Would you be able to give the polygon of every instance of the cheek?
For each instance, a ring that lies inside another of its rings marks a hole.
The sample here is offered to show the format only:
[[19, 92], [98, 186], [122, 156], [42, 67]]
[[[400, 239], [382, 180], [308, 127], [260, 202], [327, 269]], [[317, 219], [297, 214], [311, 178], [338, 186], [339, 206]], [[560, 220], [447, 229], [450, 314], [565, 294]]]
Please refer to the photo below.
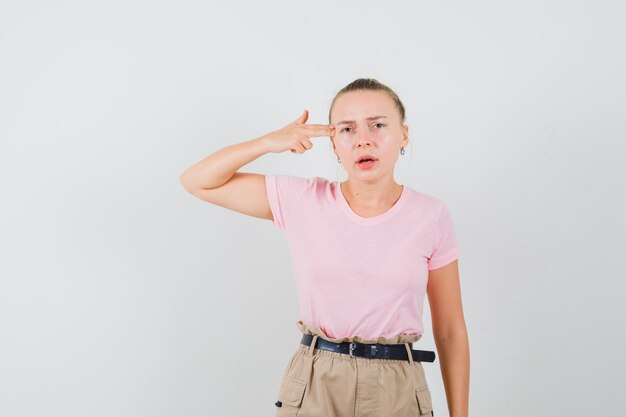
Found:
[[337, 139], [335, 141], [335, 146], [338, 150], [340, 152], [344, 151], [348, 151], [351, 149], [351, 145], [349, 141], [345, 140]]
[[380, 130], [373, 130], [371, 134], [374, 137], [379, 141], [386, 141], [388, 136], [389, 136], [388, 132], [383, 129], [378, 129]]

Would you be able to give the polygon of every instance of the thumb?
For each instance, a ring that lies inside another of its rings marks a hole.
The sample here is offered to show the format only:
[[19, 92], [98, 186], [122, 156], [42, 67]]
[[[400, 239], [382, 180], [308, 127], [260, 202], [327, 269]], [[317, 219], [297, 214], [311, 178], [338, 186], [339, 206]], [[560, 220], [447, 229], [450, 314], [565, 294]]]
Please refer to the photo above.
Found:
[[295, 124], [301, 124], [305, 123], [308, 118], [308, 110], [305, 109], [303, 113], [292, 123]]

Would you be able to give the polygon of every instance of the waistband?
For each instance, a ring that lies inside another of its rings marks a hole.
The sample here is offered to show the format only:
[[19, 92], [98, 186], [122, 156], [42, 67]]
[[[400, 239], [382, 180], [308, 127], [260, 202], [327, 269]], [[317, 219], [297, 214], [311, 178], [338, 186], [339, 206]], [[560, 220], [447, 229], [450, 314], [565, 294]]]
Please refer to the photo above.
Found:
[[368, 359], [401, 360], [408, 360], [411, 364], [413, 361], [422, 362], [434, 362], [435, 358], [435, 351], [417, 350], [412, 349], [411, 343], [395, 344], [391, 345], [387, 344], [364, 344], [357, 342], [343, 342], [339, 343], [331, 342], [319, 336], [315, 335], [303, 334], [301, 341], [302, 345], [309, 346], [309, 349], [320, 349], [326, 351], [349, 355], [351, 357], [360, 357]]
[[301, 319], [295, 323], [302, 334], [316, 335], [334, 343], [351, 342], [355, 342], [367, 344], [383, 344], [387, 345], [394, 344], [403, 344], [407, 343], [411, 344], [416, 342], [421, 339], [422, 335], [411, 334], [407, 335], [403, 334], [399, 334], [391, 337], [385, 337], [381, 336], [376, 339], [366, 339], [359, 336], [354, 336], [338, 338], [333, 338], [326, 335], [318, 326], [303, 323]]

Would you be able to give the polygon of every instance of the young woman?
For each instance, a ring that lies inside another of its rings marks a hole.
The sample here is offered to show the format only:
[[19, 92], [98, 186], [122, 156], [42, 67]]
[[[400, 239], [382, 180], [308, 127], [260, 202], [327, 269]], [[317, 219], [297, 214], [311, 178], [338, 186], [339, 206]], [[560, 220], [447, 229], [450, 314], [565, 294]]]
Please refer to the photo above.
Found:
[[[430, 391], [421, 362], [434, 362], [434, 352], [411, 349], [423, 334], [422, 315], [424, 295], [428, 295], [435, 342], [451, 417], [466, 417], [468, 413], [469, 381], [469, 347], [461, 300], [458, 266], [458, 248], [451, 216], [442, 200], [394, 182], [394, 168], [399, 155], [403, 155], [409, 142], [404, 106], [393, 90], [374, 79], [357, 79], [338, 92], [330, 107], [328, 124], [306, 124], [308, 111], [283, 128], [248, 141], [223, 148], [187, 169], [181, 176], [181, 183], [192, 194], [211, 203], [252, 216], [270, 220], [288, 236], [291, 245], [301, 319], [296, 324], [303, 335], [285, 370], [275, 403], [277, 416], [322, 417], [348, 416], [371, 417], [434, 416]], [[330, 136], [334, 153], [349, 175], [346, 182], [331, 182], [322, 177], [306, 178], [290, 175], [266, 175], [238, 172], [242, 166], [269, 152], [278, 153], [286, 151], [301, 154], [312, 148], [311, 138]]]

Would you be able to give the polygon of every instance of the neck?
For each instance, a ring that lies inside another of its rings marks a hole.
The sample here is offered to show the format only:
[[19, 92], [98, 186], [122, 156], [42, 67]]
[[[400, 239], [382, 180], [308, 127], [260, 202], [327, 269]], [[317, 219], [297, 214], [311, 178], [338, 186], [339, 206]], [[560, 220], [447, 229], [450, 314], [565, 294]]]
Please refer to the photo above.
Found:
[[398, 200], [403, 190], [403, 186], [392, 180], [385, 184], [378, 183], [372, 184], [348, 180], [340, 185], [346, 199], [359, 205], [360, 206], [372, 209], [392, 205]]

